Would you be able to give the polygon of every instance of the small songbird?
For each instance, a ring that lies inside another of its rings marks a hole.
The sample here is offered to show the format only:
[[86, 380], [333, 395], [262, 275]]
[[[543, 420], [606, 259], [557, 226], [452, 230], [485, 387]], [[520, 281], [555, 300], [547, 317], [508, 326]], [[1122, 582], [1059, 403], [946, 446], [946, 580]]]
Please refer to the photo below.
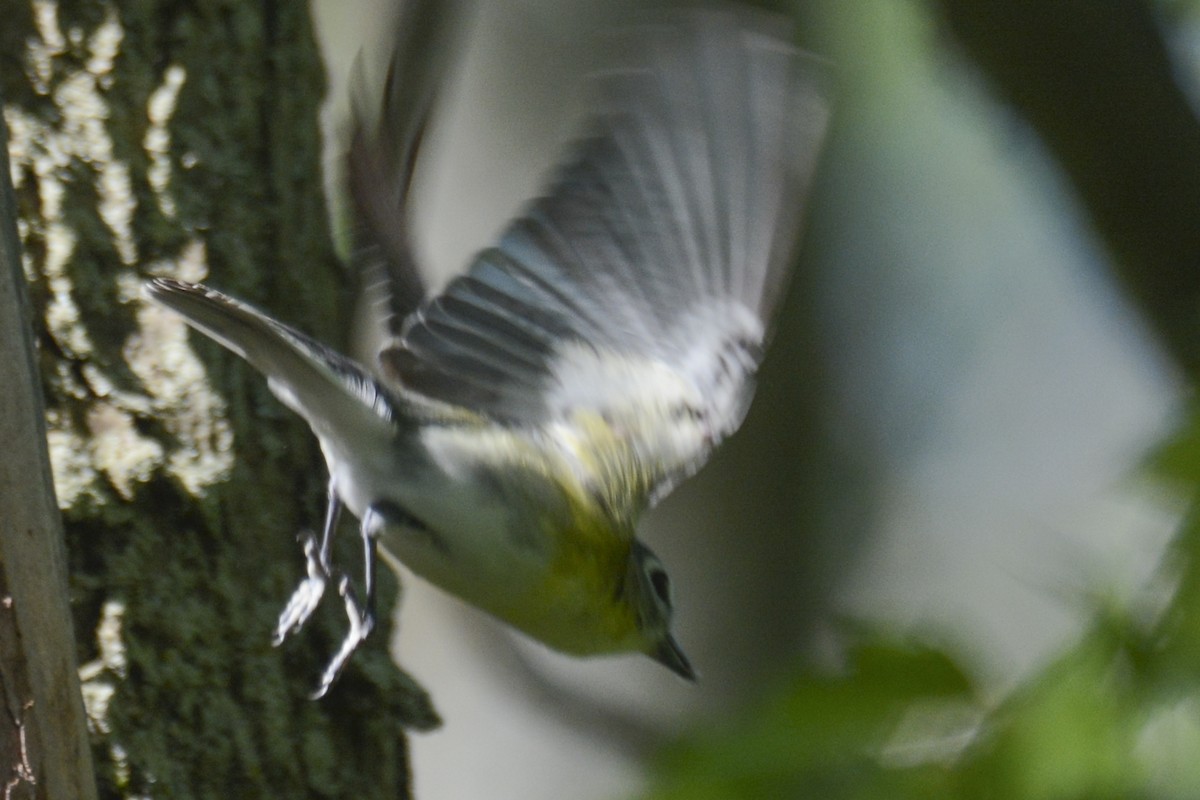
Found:
[[[673, 597], [667, 571], [634, 533], [639, 516], [706, 461], [715, 445], [741, 425], [794, 252], [802, 209], [828, 118], [822, 62], [781, 37], [779, 19], [731, 8], [685, 11], [630, 28], [616, 37], [622, 57], [589, 80], [594, 100], [587, 127], [546, 191], [437, 296], [429, 296], [410, 247], [408, 204], [416, 156], [435, 96], [437, 70], [413, 43], [437, 27], [434, 3], [418, 4], [388, 76], [378, 121], [356, 126], [348, 159], [349, 188], [360, 229], [358, 259], [373, 280], [367, 291], [389, 327], [375, 364], [362, 366], [254, 308], [203, 286], [160, 277], [145, 284], [146, 294], [263, 372], [273, 393], [312, 426], [329, 468], [328, 509], [321, 539], [306, 540], [308, 574], [279, 618], [276, 641], [301, 628], [331, 582], [345, 601], [351, 630], [321, 679], [323, 695], [372, 626], [376, 544], [416, 574], [559, 651], [577, 655], [643, 652], [690, 681], [696, 675], [671, 632]], [[332, 562], [330, 541], [343, 506], [359, 519], [365, 554], [365, 597], [360, 601], [347, 574]]]

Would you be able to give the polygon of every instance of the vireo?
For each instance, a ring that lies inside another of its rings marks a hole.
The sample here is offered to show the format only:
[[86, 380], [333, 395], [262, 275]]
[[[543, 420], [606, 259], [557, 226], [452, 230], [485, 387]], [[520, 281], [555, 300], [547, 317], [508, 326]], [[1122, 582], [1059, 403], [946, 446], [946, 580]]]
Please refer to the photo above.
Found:
[[[374, 365], [360, 365], [254, 308], [203, 286], [159, 277], [146, 284], [146, 294], [263, 372], [274, 395], [308, 422], [319, 441], [329, 470], [328, 509], [321, 539], [306, 541], [308, 574], [279, 618], [276, 641], [301, 628], [332, 581], [346, 604], [351, 630], [322, 677], [318, 696], [326, 691], [372, 626], [376, 545], [424, 578], [557, 650], [575, 655], [643, 652], [690, 681], [694, 671], [671, 633], [673, 592], [664, 566], [634, 534], [639, 515], [705, 462], [714, 447], [741, 424], [796, 243], [802, 207], [828, 117], [821, 87], [823, 65], [780, 38], [774, 19], [727, 9], [688, 12], [624, 32], [623, 60], [589, 79], [595, 100], [587, 128], [546, 192], [438, 296], [428, 296], [408, 242], [407, 206], [413, 166], [435, 91], [403, 84], [418, 71], [410, 54], [395, 58], [377, 125], [358, 124], [349, 154], [349, 186], [361, 225], [360, 260], [377, 280], [369, 289], [378, 308], [392, 309], [388, 337]], [[360, 602], [347, 575], [331, 560], [330, 541], [343, 506], [360, 520], [365, 553], [365, 598]]]

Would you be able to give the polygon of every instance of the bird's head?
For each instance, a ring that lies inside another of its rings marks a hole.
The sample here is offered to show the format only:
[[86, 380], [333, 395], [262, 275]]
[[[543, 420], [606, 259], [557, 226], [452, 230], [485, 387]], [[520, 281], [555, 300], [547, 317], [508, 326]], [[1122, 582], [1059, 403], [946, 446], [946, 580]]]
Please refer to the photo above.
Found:
[[672, 635], [673, 595], [669, 577], [661, 562], [645, 545], [634, 539], [630, 552], [628, 571], [623, 587], [626, 601], [632, 605], [643, 652], [686, 680], [695, 681], [697, 676], [688, 659]]

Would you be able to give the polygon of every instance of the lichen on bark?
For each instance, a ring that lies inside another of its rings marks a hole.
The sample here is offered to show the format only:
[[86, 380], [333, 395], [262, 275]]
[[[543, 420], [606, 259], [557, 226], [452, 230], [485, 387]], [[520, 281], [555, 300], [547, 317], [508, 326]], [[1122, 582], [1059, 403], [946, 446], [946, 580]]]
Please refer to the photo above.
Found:
[[[389, 661], [386, 631], [379, 630], [326, 701], [307, 697], [345, 627], [335, 603], [280, 649], [269, 646], [274, 620], [303, 568], [296, 535], [321, 523], [325, 476], [320, 452], [305, 425], [270, 396], [264, 381], [233, 355], [183, 334], [180, 322], [147, 310], [136, 295], [141, 278], [160, 273], [205, 279], [336, 345], [342, 337], [350, 304], [347, 275], [332, 252], [321, 185], [317, 115], [325, 83], [305, 3], [187, 2], [10, 1], [0, 79], [13, 139], [14, 173], [59, 492], [66, 518], [75, 620], [95, 712], [94, 739], [103, 797], [395, 797], [408, 795], [404, 726], [434, 724], [427, 698]], [[384, 575], [380, 608], [389, 608], [397, 591], [393, 578]], [[351, 535], [345, 559], [358, 563]]]

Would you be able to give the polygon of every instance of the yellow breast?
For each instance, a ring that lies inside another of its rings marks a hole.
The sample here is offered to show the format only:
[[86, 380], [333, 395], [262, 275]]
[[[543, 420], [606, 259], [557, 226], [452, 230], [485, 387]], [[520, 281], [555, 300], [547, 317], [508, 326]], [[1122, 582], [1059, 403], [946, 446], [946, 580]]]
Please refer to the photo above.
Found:
[[545, 536], [554, 543], [553, 554], [544, 576], [514, 603], [495, 612], [511, 624], [555, 649], [574, 654], [598, 654], [636, 650], [640, 648], [636, 613], [624, 590], [630, 555], [630, 539], [619, 532], [596, 503], [572, 497], [568, 504], [572, 512], [567, 519], [556, 515], [542, 519]]
[[400, 553], [402, 560], [421, 575], [553, 648], [573, 654], [594, 654], [641, 649], [636, 613], [625, 590], [632, 542], [633, 493], [611, 477], [621, 471], [610, 454], [620, 443], [602, 426], [575, 427], [573, 440], [500, 428], [468, 431], [445, 429], [426, 435], [425, 441], [447, 479], [445, 490], [424, 492], [415, 504], [444, 498], [452, 487], [471, 487], [474, 494], [448, 508], [428, 508], [428, 518], [446, 539], [451, 557], [442, 558], [436, 553]]

